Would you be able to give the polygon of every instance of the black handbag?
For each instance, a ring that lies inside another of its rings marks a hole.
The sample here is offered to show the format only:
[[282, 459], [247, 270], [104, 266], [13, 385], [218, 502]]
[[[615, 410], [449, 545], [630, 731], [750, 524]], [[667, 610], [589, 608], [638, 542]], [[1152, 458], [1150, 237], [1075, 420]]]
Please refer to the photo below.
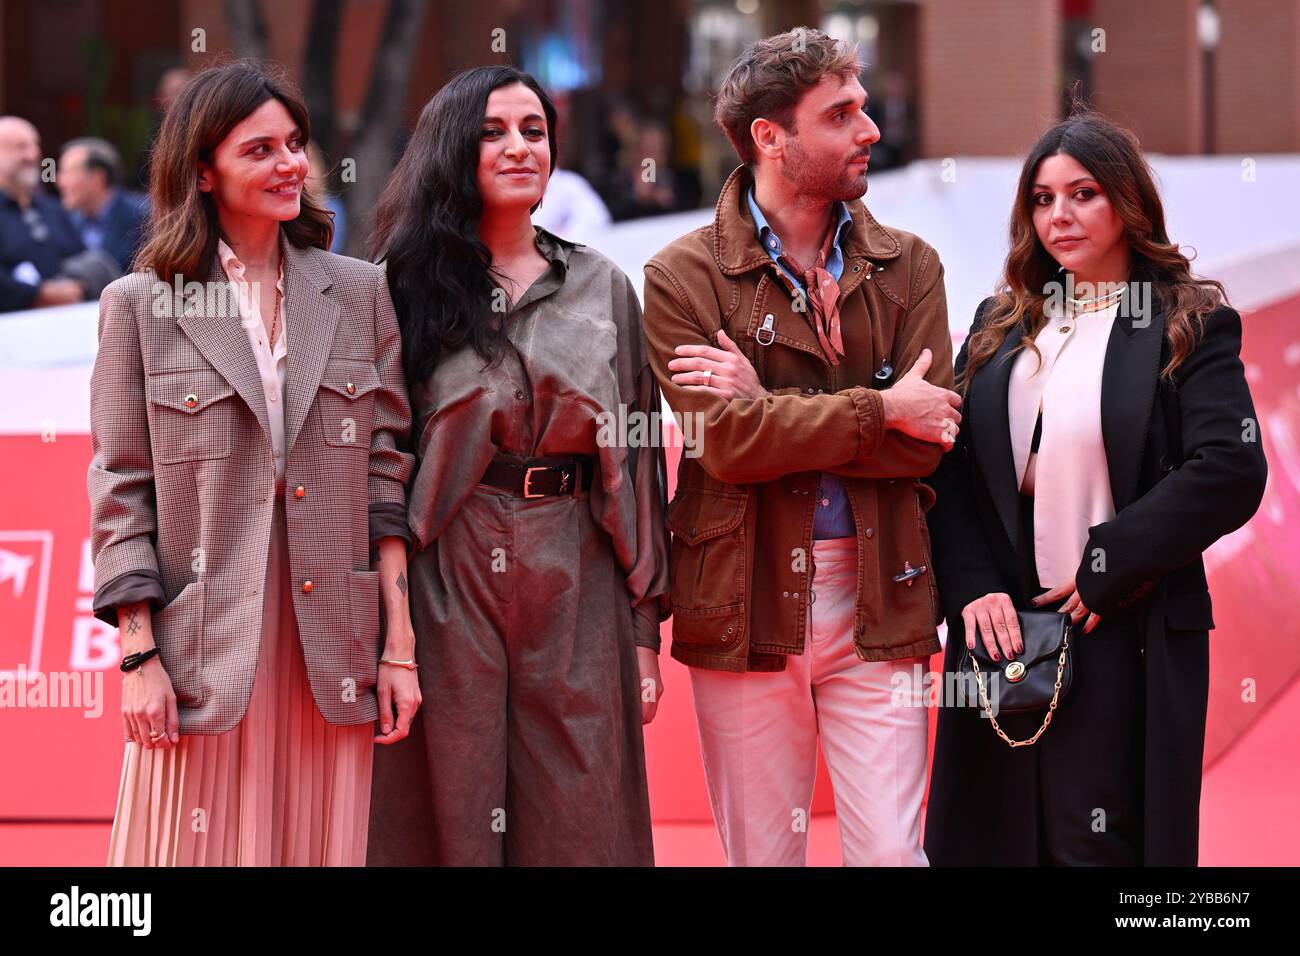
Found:
[[[969, 691], [977, 691], [979, 706], [1000, 738], [1012, 747], [1033, 745], [1048, 727], [1059, 704], [1068, 694], [1072, 679], [1072, 667], [1069, 642], [1072, 628], [1070, 616], [1052, 611], [1016, 612], [1025, 650], [1013, 660], [1001, 659], [994, 662], [978, 636], [973, 650], [964, 648], [959, 666], [960, 683], [967, 707], [975, 705], [969, 696]], [[1027, 740], [1012, 740], [998, 724], [990, 699], [990, 686], [995, 694], [999, 713], [1026, 713], [1046, 711], [1038, 730]]]

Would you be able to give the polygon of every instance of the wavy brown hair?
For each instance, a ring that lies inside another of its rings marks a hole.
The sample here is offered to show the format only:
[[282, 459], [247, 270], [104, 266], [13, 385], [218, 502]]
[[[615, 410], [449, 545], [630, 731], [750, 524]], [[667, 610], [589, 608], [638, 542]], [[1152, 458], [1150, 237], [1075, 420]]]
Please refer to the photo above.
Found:
[[750, 128], [756, 118], [765, 118], [793, 134], [797, 134], [794, 113], [804, 94], [828, 75], [855, 77], [861, 72], [857, 48], [815, 29], [800, 27], [750, 43], [728, 70], [721, 82], [714, 109], [714, 121], [722, 129], [743, 163], [753, 166], [757, 156]]
[[[220, 233], [214, 200], [198, 188], [198, 162], [211, 162], [214, 151], [235, 126], [272, 97], [283, 104], [301, 132], [304, 144], [311, 138], [308, 109], [281, 68], [246, 60], [234, 60], [207, 68], [193, 77], [184, 87], [167, 110], [150, 157], [150, 190], [151, 212], [147, 240], [134, 262], [135, 269], [152, 269], [161, 280], [171, 283], [177, 274], [202, 280], [214, 260]], [[295, 247], [329, 248], [333, 230], [333, 214], [322, 207], [311, 194], [307, 181], [302, 186], [300, 215], [280, 225], [283, 234]]]
[[971, 335], [960, 387], [964, 394], [975, 371], [996, 353], [1006, 338], [1027, 316], [1028, 326], [1017, 347], [1038, 351], [1032, 341], [1045, 323], [1044, 306], [1050, 284], [1057, 282], [1061, 267], [1039, 241], [1033, 222], [1033, 184], [1043, 159], [1065, 153], [1089, 170], [1122, 222], [1130, 256], [1130, 282], [1150, 282], [1152, 308], [1163, 313], [1170, 356], [1160, 375], [1168, 381], [1194, 348], [1206, 315], [1227, 300], [1222, 283], [1192, 276], [1189, 260], [1167, 236], [1163, 207], [1154, 180], [1135, 135], [1083, 106], [1077, 104], [1069, 117], [1052, 126], [1032, 148], [1022, 168], [1010, 223], [1010, 248], [999, 287], [980, 330]]

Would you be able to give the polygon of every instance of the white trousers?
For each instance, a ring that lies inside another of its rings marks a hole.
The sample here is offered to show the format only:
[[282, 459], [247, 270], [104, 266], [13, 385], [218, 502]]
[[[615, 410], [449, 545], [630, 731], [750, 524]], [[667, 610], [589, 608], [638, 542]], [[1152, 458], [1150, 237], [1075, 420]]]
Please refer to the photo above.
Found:
[[690, 668], [705, 773], [715, 820], [729, 866], [803, 866], [806, 861], [807, 829], [815, 779], [818, 737], [830, 772], [845, 866], [928, 866], [920, 841], [920, 813], [925, 785], [928, 732], [923, 690], [915, 680], [916, 658], [867, 663], [856, 656], [853, 641], [857, 562], [856, 538], [814, 541], [809, 635], [803, 655], [788, 655], [785, 671], [738, 673]]

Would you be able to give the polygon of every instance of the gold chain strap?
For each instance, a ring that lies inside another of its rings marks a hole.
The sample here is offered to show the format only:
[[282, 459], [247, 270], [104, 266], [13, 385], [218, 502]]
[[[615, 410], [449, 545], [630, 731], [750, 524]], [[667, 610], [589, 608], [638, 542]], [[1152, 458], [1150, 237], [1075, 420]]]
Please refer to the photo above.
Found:
[[1070, 626], [1067, 625], [1058, 661], [1058, 667], [1054, 692], [1047, 712], [1040, 726], [1030, 739], [1018, 741], [1011, 739], [999, 725], [992, 711], [977, 660], [974, 654], [970, 655], [979, 690], [979, 698], [985, 715], [1000, 738], [1013, 748], [1032, 745], [1037, 741], [1051, 723], [1054, 712], [1058, 705], [1069, 642]]

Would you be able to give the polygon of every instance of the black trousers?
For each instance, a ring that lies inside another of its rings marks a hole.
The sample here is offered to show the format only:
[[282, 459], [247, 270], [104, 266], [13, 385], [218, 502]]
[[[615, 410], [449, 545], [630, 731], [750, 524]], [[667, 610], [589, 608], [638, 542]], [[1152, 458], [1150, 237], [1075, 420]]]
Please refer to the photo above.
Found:
[[[1017, 753], [1031, 753], [1036, 761], [1038, 856], [1039, 865], [1099, 865], [1138, 866], [1142, 860], [1144, 677], [1140, 628], [1137, 615], [1124, 613], [1103, 617], [1091, 634], [1083, 634], [1084, 620], [1071, 633], [1074, 674], [1069, 697], [1058, 709], [1049, 728], [1034, 747], [1017, 748]], [[1019, 553], [1026, 595], [1042, 594], [1034, 558], [1034, 497], [1021, 495]], [[1032, 734], [1041, 718], [1037, 715], [1010, 715], [1000, 722], [1013, 738]]]

